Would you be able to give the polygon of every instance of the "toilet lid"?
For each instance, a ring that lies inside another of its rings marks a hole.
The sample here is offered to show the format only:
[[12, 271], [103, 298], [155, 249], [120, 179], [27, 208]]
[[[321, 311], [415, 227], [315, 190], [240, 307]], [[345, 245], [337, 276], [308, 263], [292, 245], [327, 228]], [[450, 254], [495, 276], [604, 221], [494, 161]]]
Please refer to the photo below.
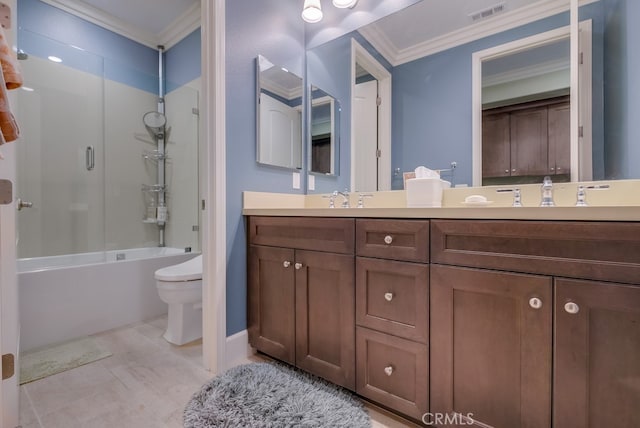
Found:
[[155, 273], [155, 279], [163, 281], [172, 282], [189, 281], [202, 279], [202, 254], [185, 262], [159, 269]]

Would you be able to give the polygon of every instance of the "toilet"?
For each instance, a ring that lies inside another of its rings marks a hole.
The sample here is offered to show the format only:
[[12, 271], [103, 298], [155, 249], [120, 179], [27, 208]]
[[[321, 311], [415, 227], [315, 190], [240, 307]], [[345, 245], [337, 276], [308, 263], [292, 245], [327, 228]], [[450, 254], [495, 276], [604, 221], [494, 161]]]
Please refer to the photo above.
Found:
[[163, 338], [174, 345], [181, 345], [193, 341], [202, 337], [202, 254], [185, 262], [159, 269], [155, 273], [156, 284], [160, 299], [168, 305], [168, 325]]

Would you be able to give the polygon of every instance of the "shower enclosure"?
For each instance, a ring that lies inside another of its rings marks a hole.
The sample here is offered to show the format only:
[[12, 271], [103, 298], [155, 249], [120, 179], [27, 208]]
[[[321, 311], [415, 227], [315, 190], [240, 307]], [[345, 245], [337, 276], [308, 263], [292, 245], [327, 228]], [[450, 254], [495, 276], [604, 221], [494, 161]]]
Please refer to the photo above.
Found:
[[[153, 274], [155, 269], [184, 261], [199, 251], [198, 140], [198, 82], [172, 86], [172, 90], [159, 97], [158, 89], [159, 75], [133, 67], [127, 63], [93, 53], [21, 28], [17, 39], [25, 85], [18, 95], [15, 111], [21, 130], [21, 140], [17, 143], [18, 163], [17, 194], [33, 205], [17, 213], [21, 338], [24, 350], [93, 333], [166, 313], [166, 307], [157, 296]], [[158, 140], [142, 120], [147, 112], [158, 112], [160, 99], [164, 100], [163, 151], [158, 152]], [[155, 210], [149, 196], [158, 197], [162, 185], [162, 200], [155, 199]], [[137, 251], [166, 245], [162, 251]], [[161, 167], [163, 183], [158, 182]]]
[[[19, 94], [17, 113], [22, 132], [21, 143], [18, 147], [18, 184], [20, 197], [34, 204], [31, 208], [21, 210], [18, 216], [19, 258], [27, 258], [166, 245], [173, 247], [198, 249], [198, 178], [197, 174], [198, 126], [198, 91], [185, 85], [164, 96], [166, 123], [162, 127], [163, 151], [158, 153], [158, 136], [151, 133], [142, 121], [145, 113], [158, 111], [158, 76], [148, 75], [88, 52], [30, 33], [29, 46], [47, 46], [48, 51], [57, 52], [63, 62], [57, 62], [26, 49], [21, 62], [26, 88]], [[148, 221], [159, 216], [149, 216], [150, 195], [155, 192], [156, 199], [162, 193], [162, 205], [166, 204], [168, 214], [159, 221]], [[114, 70], [132, 81], [124, 83], [105, 78], [105, 74], [114, 74]], [[165, 236], [161, 240], [158, 224], [166, 225]], [[158, 169], [163, 169], [163, 183], [158, 182]], [[168, 191], [157, 192], [160, 186]]]

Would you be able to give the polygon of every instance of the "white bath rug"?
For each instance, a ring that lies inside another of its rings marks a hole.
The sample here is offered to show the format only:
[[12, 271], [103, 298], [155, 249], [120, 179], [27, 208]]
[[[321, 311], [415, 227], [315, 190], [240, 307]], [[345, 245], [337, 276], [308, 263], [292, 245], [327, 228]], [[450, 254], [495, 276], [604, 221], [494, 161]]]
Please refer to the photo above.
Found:
[[20, 364], [20, 384], [24, 384], [84, 365], [110, 356], [113, 354], [104, 348], [91, 337], [83, 337], [77, 339], [28, 351], [21, 355]]

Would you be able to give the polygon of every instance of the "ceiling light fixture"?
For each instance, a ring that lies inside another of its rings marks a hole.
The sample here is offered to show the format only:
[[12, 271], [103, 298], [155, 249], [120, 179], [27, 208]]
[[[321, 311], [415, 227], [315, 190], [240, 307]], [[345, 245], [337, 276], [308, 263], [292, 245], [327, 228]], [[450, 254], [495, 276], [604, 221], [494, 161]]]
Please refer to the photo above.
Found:
[[353, 8], [356, 4], [358, 0], [333, 0], [333, 5], [338, 8]]
[[57, 63], [61, 63], [62, 61], [62, 59], [58, 57], [51, 55], [52, 56], [48, 56], [48, 59], [53, 62]]
[[318, 22], [322, 20], [323, 14], [321, 8], [320, 0], [305, 0], [303, 8], [302, 15], [303, 20], [309, 23], [314, 23]]

